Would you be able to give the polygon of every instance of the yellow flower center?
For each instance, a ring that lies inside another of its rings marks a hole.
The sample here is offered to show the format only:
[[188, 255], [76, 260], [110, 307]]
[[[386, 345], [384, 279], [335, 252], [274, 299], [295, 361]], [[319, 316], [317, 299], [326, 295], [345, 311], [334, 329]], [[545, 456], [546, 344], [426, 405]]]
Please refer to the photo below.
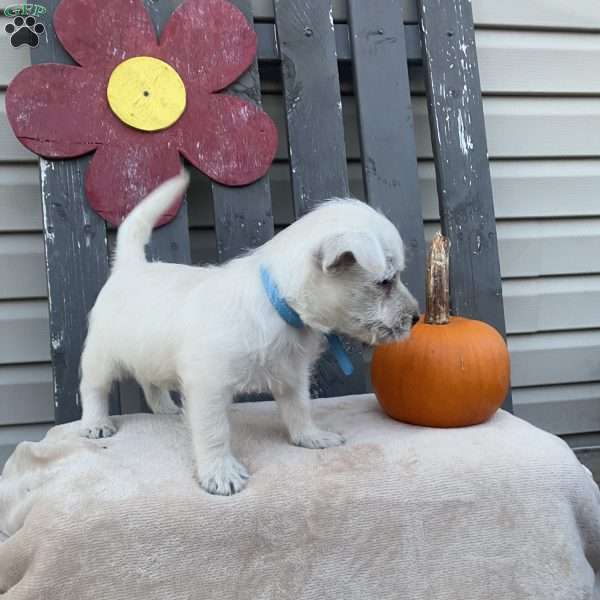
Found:
[[186, 91], [183, 81], [175, 69], [162, 60], [146, 56], [139, 56], [122, 61], [112, 72], [108, 82], [107, 93], [108, 102], [115, 115], [125, 123], [135, 128], [146, 131], [154, 131], [164, 129], [175, 123], [184, 111], [186, 104]]

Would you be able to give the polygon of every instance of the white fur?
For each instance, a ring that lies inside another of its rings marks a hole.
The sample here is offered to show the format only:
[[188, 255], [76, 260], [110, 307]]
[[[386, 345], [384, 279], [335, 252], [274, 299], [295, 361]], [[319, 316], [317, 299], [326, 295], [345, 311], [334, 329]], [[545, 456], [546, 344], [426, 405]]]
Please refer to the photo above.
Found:
[[[344, 443], [340, 435], [318, 429], [310, 415], [309, 384], [311, 368], [324, 347], [324, 334], [334, 330], [370, 344], [406, 337], [418, 308], [414, 299], [399, 279], [404, 263], [402, 242], [396, 229], [385, 217], [358, 200], [331, 200], [302, 218], [261, 247], [220, 267], [201, 267], [145, 262], [144, 246], [149, 240], [153, 225], [187, 187], [189, 176], [183, 172], [160, 186], [132, 211], [119, 229], [113, 270], [90, 313], [89, 328], [81, 363], [82, 434], [89, 437], [110, 436], [116, 431], [108, 415], [107, 395], [112, 382], [130, 373], [143, 387], [152, 410], [171, 410], [165, 390], [178, 389], [184, 396], [184, 411], [191, 429], [199, 482], [204, 489], [215, 494], [232, 494], [243, 488], [249, 476], [246, 470], [231, 454], [227, 409], [236, 393], [270, 390], [277, 401], [292, 442], [305, 447], [323, 448]], [[259, 265], [267, 265], [284, 298], [299, 313], [307, 327], [299, 331], [286, 324], [270, 304], [260, 282]]]

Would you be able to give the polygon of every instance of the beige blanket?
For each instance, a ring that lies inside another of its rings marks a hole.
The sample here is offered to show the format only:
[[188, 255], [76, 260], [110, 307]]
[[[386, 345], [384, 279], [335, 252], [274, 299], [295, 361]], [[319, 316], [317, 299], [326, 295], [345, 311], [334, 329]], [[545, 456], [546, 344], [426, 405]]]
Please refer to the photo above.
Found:
[[285, 600], [326, 599], [578, 600], [600, 598], [600, 505], [598, 487], [564, 442], [502, 411], [483, 426], [453, 430], [438, 430], [402, 425], [386, 418], [371, 395], [314, 401], [318, 422], [346, 434], [347, 446], [328, 450], [308, 450], [290, 446], [272, 403], [236, 405], [231, 409], [236, 451], [252, 474], [248, 489], [233, 497], [213, 497], [201, 491], [193, 480], [188, 436], [178, 417], [135, 415], [118, 418], [120, 430], [114, 438], [91, 441], [76, 436], [77, 423], [53, 428], [40, 443], [22, 443], [9, 461], [0, 480], [0, 530], [10, 537], [0, 545], [0, 596], [9, 600], [156, 600], [211, 599]]

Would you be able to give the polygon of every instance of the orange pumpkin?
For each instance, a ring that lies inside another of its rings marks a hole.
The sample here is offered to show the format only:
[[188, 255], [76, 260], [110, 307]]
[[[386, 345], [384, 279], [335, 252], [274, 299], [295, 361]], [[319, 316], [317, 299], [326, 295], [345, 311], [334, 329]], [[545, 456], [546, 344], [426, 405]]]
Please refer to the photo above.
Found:
[[427, 294], [427, 311], [413, 329], [408, 340], [378, 347], [374, 352], [371, 371], [374, 390], [381, 406], [390, 417], [403, 422], [430, 427], [458, 427], [478, 424], [490, 418], [502, 404], [508, 393], [510, 383], [510, 367], [509, 354], [503, 337], [491, 326], [480, 321], [449, 315], [448, 280], [448, 240], [439, 234], [434, 239], [428, 265]]

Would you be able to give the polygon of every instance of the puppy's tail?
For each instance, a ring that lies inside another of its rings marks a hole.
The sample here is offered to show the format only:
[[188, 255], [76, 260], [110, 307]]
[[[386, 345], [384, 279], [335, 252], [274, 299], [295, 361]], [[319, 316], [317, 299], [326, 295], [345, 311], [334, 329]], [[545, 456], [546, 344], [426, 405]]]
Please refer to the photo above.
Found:
[[144, 247], [149, 241], [154, 226], [160, 218], [186, 189], [189, 182], [189, 173], [183, 168], [178, 175], [167, 180], [156, 188], [133, 209], [120, 226], [118, 231], [114, 265], [114, 269], [126, 263], [146, 262]]

